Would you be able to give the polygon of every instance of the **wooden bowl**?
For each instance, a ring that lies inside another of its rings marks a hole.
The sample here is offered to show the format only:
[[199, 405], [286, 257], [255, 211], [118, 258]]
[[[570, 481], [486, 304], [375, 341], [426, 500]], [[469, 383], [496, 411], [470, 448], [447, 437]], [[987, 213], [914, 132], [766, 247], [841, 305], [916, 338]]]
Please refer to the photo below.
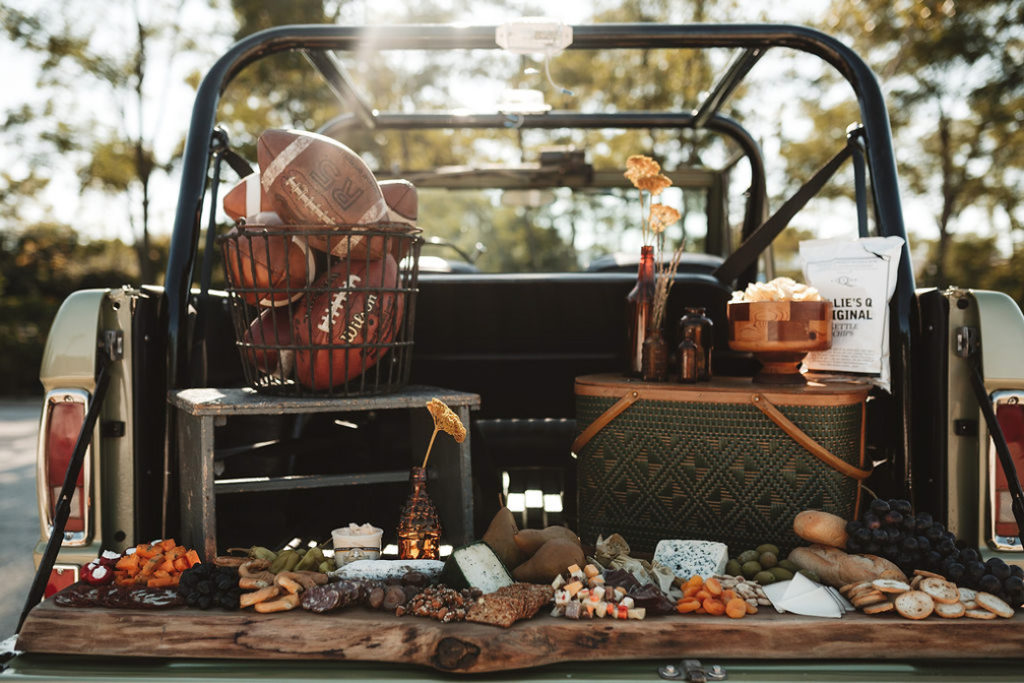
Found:
[[755, 382], [773, 384], [798, 384], [806, 382], [798, 367], [807, 352], [830, 349], [832, 338], [832, 304], [826, 301], [797, 302], [793, 301], [729, 303], [727, 309], [729, 325], [729, 345], [732, 350], [752, 352], [763, 366], [754, 377]]

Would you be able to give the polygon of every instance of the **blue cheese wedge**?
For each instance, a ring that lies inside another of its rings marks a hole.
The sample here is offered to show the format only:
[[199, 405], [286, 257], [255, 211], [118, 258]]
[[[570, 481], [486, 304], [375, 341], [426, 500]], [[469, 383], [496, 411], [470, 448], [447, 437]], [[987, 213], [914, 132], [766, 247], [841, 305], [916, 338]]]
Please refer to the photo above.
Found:
[[704, 578], [724, 574], [728, 558], [728, 547], [722, 543], [699, 540], [660, 540], [656, 547], [652, 564], [660, 564], [669, 568], [677, 578], [687, 579], [698, 574]]
[[455, 549], [445, 563], [441, 579], [443, 583], [453, 588], [477, 587], [485, 594], [492, 593], [502, 587], [513, 584], [514, 580], [508, 570], [489, 546], [482, 541]]
[[443, 562], [436, 560], [357, 560], [340, 567], [329, 574], [331, 580], [354, 579], [363, 579], [385, 581], [400, 579], [409, 571], [416, 571], [424, 574], [432, 582], [437, 581], [444, 566]]

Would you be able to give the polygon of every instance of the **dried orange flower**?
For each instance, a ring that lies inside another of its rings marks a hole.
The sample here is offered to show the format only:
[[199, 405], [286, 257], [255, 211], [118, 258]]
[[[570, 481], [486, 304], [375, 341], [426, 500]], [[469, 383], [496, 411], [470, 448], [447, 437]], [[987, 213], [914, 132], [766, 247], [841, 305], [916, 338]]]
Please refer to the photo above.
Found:
[[660, 164], [650, 157], [643, 155], [631, 155], [626, 162], [627, 170], [624, 175], [639, 189], [645, 189], [640, 186], [639, 182], [648, 177], [658, 175], [661, 169]]
[[680, 212], [673, 207], [662, 204], [652, 204], [650, 211], [649, 224], [651, 231], [655, 234], [659, 234], [665, 230], [667, 226], [680, 219]]
[[466, 430], [459, 418], [444, 402], [436, 398], [432, 398], [428, 403], [427, 408], [434, 420], [435, 430], [440, 430], [445, 432], [453, 437], [457, 443], [461, 443], [465, 440], [466, 434]]
[[659, 173], [659, 174], [647, 176], [634, 181], [634, 185], [641, 190], [646, 190], [653, 196], [659, 196], [664, 190], [672, 185], [671, 179], [664, 175]]

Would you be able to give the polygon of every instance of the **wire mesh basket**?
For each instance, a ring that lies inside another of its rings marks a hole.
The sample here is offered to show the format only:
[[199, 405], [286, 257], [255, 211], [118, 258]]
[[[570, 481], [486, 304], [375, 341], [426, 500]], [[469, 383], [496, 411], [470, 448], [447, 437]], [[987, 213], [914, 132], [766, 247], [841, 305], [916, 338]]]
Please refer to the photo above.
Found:
[[260, 392], [291, 396], [350, 397], [394, 392], [405, 386], [410, 375], [421, 237], [418, 229], [402, 223], [383, 223], [370, 226], [306, 226], [241, 224], [220, 238], [234, 329], [247, 384]]

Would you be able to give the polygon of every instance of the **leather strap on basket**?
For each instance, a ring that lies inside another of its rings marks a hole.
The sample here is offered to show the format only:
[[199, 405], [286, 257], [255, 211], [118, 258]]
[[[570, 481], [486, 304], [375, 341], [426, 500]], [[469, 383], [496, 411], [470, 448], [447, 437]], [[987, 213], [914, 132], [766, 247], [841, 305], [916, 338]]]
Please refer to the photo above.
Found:
[[844, 461], [833, 454], [812, 438], [791, 421], [773, 404], [766, 397], [759, 393], [751, 395], [751, 403], [786, 433], [809, 452], [830, 467], [844, 475], [861, 481], [870, 476], [871, 471], [861, 469]]
[[574, 455], [579, 453], [588, 442], [610, 422], [640, 398], [640, 391], [632, 390], [607, 409], [575, 438], [570, 450]]

